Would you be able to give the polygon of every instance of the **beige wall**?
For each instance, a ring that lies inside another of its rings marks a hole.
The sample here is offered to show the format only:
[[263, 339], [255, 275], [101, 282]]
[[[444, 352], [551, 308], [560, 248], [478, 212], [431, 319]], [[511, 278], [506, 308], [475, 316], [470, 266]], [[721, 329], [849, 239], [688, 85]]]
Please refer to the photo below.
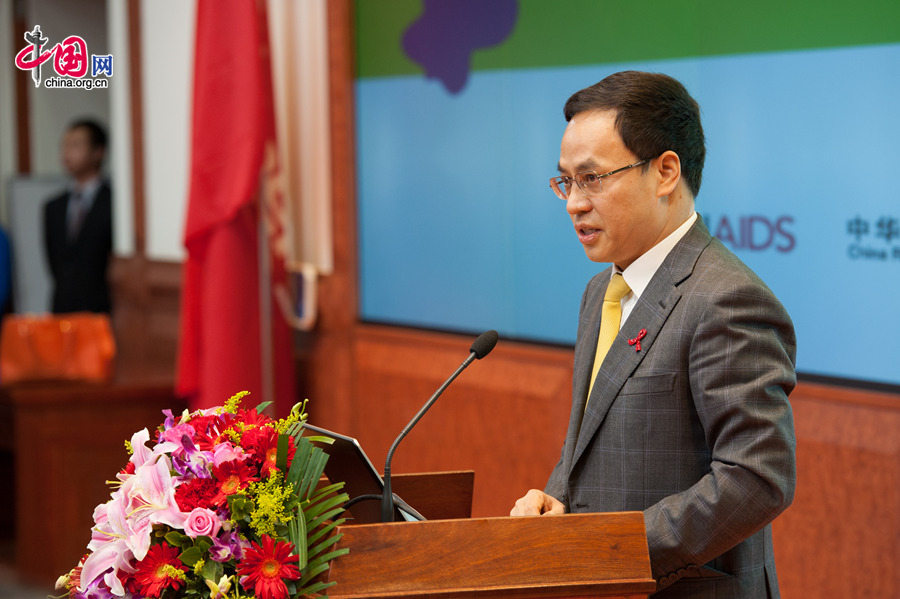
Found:
[[143, 124], [147, 257], [156, 260], [183, 260], [184, 252], [181, 243], [187, 194], [190, 156], [190, 117], [192, 90], [195, 19], [195, 3], [181, 0], [144, 0], [141, 5]]

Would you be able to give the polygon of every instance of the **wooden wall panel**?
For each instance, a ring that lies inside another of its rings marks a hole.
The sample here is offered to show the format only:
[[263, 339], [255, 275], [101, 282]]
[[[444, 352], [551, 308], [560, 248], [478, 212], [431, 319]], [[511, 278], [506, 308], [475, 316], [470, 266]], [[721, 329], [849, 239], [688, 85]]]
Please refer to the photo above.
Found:
[[900, 396], [801, 383], [792, 397], [797, 437], [798, 483], [794, 503], [774, 524], [775, 551], [783, 597], [787, 599], [817, 597], [900, 597], [900, 575], [895, 561], [900, 552]]
[[[571, 359], [569, 350], [533, 347], [501, 341], [490, 355], [474, 362], [456, 380], [397, 449], [392, 470], [399, 472], [472, 469], [476, 471], [473, 516], [506, 515], [516, 499], [531, 487], [543, 487], [550, 471], [556, 463], [568, 420], [571, 391]], [[355, 381], [353, 388], [354, 409], [347, 429], [359, 438], [380, 470], [392, 441], [425, 402], [468, 355], [472, 337], [360, 325], [354, 347]]]
[[153, 428], [163, 420], [162, 409], [179, 411], [184, 406], [173, 397], [171, 385], [145, 385], [114, 382], [101, 385], [64, 383], [24, 384], [0, 388], [0, 406], [13, 431], [15, 466], [16, 562], [18, 575], [49, 590], [56, 578], [76, 565], [90, 539], [93, 508], [109, 499], [110, 489], [106, 483], [128, 461], [123, 442], [143, 427]]

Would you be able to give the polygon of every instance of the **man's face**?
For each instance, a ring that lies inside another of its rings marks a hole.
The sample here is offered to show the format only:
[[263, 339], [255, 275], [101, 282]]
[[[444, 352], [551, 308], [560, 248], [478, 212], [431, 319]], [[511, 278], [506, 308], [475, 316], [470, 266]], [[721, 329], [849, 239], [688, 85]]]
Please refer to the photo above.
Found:
[[69, 174], [78, 179], [94, 175], [99, 172], [103, 156], [103, 150], [99, 148], [92, 148], [89, 131], [81, 126], [67, 131], [63, 137], [61, 148], [63, 166]]
[[[566, 208], [572, 219], [578, 237], [589, 259], [596, 262], [611, 262], [624, 269], [668, 234], [669, 209], [665, 198], [660, 197], [655, 160], [646, 167], [637, 167], [603, 178], [600, 194], [589, 198], [576, 184], [569, 195]], [[615, 127], [616, 111], [608, 110], [577, 113], [570, 121], [562, 139], [559, 162], [560, 174], [570, 176], [580, 172], [591, 171], [602, 174], [650, 157], [637, 156], [627, 149]]]

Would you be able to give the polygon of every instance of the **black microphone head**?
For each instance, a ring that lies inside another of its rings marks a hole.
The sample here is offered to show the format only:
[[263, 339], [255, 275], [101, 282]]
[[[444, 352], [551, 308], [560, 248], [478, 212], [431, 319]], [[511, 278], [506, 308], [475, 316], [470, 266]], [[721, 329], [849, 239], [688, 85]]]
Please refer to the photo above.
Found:
[[490, 330], [481, 334], [472, 344], [469, 351], [475, 354], [476, 359], [481, 359], [491, 352], [498, 340], [498, 333], [494, 330]]

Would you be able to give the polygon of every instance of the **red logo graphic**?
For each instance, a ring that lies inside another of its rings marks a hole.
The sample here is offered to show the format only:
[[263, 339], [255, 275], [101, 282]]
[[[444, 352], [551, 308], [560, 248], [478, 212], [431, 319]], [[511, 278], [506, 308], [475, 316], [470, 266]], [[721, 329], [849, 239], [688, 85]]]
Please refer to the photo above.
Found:
[[[86, 41], [78, 35], [69, 35], [62, 41], [47, 49], [49, 38], [44, 36], [38, 24], [33, 30], [24, 34], [24, 39], [29, 43], [19, 51], [15, 58], [16, 67], [22, 70], [30, 70], [36, 88], [41, 85], [41, 66], [53, 57], [53, 66], [58, 77], [82, 78], [88, 73], [89, 56]], [[108, 77], [112, 76], [112, 55], [91, 55], [93, 67], [91, 75], [104, 74]], [[46, 82], [46, 87], [83, 87], [89, 89], [94, 86], [83, 84], [73, 85], [72, 80], [65, 85], [60, 85], [59, 80], [50, 79]], [[99, 83], [96, 87], [107, 87]]]

